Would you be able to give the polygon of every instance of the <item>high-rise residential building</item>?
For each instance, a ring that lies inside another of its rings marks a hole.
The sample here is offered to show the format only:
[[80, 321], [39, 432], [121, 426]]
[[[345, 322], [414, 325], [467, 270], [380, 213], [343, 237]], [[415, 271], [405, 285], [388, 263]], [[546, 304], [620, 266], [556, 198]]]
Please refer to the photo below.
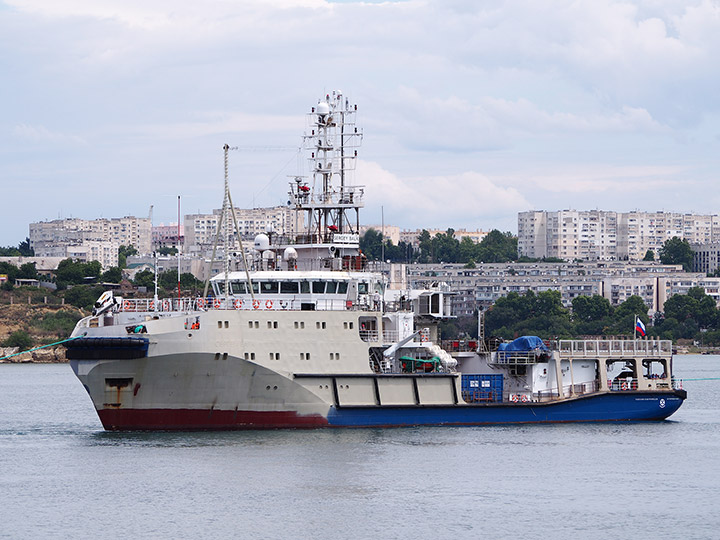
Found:
[[88, 261], [97, 259], [105, 268], [118, 265], [118, 248], [122, 245], [135, 247], [140, 253], [148, 253], [151, 249], [151, 223], [149, 218], [141, 218], [127, 216], [120, 218], [103, 218], [92, 220], [71, 218], [42, 222], [31, 223], [29, 227], [30, 245], [38, 256], [70, 257]]
[[161, 224], [152, 228], [152, 249], [155, 250], [164, 247], [176, 247], [184, 243], [183, 226], [176, 223], [172, 223], [168, 225]]
[[[246, 240], [252, 240], [257, 234], [266, 233], [291, 235], [297, 230], [294, 213], [290, 207], [284, 206], [247, 209], [235, 208], [235, 214], [242, 237]], [[221, 219], [222, 209], [216, 209], [210, 214], [189, 214], [184, 216], [184, 253], [201, 253], [212, 248], [217, 236], [217, 229]], [[234, 229], [233, 223], [230, 230]]]
[[720, 240], [720, 217], [716, 215], [703, 215], [662, 212], [627, 212], [562, 210], [553, 212], [545, 211], [531, 211], [518, 213], [518, 250], [520, 255], [534, 258], [555, 257], [567, 260], [642, 260], [650, 249], [656, 254], [667, 240], [675, 236], [685, 239], [692, 243], [705, 243]]

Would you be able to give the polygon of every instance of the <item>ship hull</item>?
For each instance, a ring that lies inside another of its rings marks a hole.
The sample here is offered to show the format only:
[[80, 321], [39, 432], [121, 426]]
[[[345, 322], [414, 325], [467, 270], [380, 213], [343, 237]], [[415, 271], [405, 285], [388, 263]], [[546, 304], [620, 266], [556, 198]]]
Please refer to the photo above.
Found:
[[[686, 395], [684, 390], [599, 392], [556, 401], [521, 403], [460, 403], [396, 405], [386, 404], [344, 405], [327, 401], [296, 379], [239, 359], [232, 359], [227, 363], [208, 360], [202, 355], [175, 355], [167, 358], [140, 359], [117, 361], [71, 361], [72, 366], [92, 398], [104, 428], [112, 431], [135, 430], [233, 430], [340, 427], [470, 426], [500, 424], [661, 421], [673, 414], [681, 405]], [[353, 385], [362, 383], [359, 378]], [[415, 384], [423, 382], [419, 377]]]

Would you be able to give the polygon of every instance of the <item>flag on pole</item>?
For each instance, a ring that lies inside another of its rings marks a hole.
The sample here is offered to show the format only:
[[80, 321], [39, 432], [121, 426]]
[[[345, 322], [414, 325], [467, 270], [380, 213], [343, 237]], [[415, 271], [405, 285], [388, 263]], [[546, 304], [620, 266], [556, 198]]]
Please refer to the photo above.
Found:
[[647, 336], [646, 335], [646, 329], [642, 321], [639, 317], [636, 317], [636, 321], [635, 330], [638, 333], [643, 337]]

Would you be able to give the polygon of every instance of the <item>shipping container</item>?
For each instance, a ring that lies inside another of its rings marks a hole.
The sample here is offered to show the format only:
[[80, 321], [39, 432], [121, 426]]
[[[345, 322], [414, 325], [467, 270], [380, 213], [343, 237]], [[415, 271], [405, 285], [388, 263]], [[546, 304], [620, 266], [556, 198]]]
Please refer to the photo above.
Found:
[[503, 374], [463, 374], [461, 383], [462, 395], [463, 400], [468, 403], [491, 402], [502, 402], [503, 398]]

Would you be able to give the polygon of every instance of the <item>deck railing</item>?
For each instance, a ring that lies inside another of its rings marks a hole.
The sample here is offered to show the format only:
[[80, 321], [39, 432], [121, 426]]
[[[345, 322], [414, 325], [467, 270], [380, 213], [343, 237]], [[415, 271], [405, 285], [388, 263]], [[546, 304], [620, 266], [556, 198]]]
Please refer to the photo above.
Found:
[[120, 311], [127, 312], [162, 312], [204, 310], [224, 310], [271, 311], [294, 310], [299, 311], [308, 309], [322, 311], [369, 311], [375, 307], [363, 302], [354, 302], [343, 299], [316, 299], [311, 301], [299, 299], [290, 299], [284, 298], [272, 299], [264, 297], [255, 300], [235, 298], [228, 299], [212, 297], [204, 298], [174, 298], [155, 301], [149, 298], [129, 299], [124, 299], [119, 307]]
[[651, 340], [638, 339], [634, 340], [559, 340], [559, 353], [562, 358], [570, 357], [574, 358], [583, 357], [593, 358], [604, 357], [632, 357], [636, 356], [653, 357], [666, 357], [672, 355], [672, 340]]

